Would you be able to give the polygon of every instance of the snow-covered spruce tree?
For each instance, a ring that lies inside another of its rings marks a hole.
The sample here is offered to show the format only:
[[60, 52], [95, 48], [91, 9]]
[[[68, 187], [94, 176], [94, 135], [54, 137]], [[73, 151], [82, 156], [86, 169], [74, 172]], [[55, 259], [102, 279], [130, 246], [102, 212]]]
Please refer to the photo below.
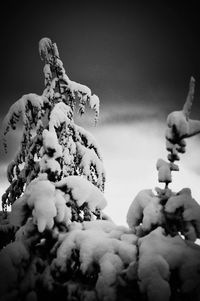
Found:
[[[101, 156], [95, 140], [87, 131], [75, 124], [73, 119], [77, 102], [82, 115], [87, 102], [95, 112], [97, 121], [99, 110], [99, 100], [96, 95], [92, 95], [89, 88], [70, 80], [66, 74], [55, 43], [45, 37], [39, 44], [40, 56], [44, 62], [45, 90], [41, 96], [33, 94], [25, 95], [11, 107], [4, 121], [4, 144], [6, 149], [6, 135], [10, 129], [14, 130], [18, 121], [22, 118], [23, 126], [21, 146], [15, 158], [8, 166], [8, 178], [10, 185], [3, 196], [2, 201], [3, 214], [1, 218], [0, 232], [3, 248], [0, 253], [0, 300], [42, 300], [46, 298], [50, 300], [114, 300], [130, 299], [138, 294], [138, 288], [136, 278], [137, 238], [133, 231], [126, 227], [116, 226], [111, 220], [105, 220], [102, 210], [107, 204], [103, 194], [105, 177]], [[6, 211], [11, 204], [11, 212]], [[131, 278], [128, 284], [130, 274]]]
[[164, 189], [156, 188], [156, 194], [151, 190], [142, 190], [136, 197], [129, 209], [127, 216], [128, 225], [134, 230], [138, 237], [138, 281], [141, 293], [150, 301], [189, 300], [200, 300], [200, 246], [195, 243], [196, 239], [200, 237], [200, 205], [192, 198], [190, 188], [185, 188], [177, 193], [172, 192], [168, 186], [172, 181], [171, 172], [180, 170], [174, 162], [180, 159], [179, 153], [184, 153], [186, 146], [185, 139], [200, 133], [200, 121], [190, 119], [191, 109], [194, 95], [195, 81], [193, 76], [190, 81], [189, 92], [185, 103], [181, 111], [172, 112], [167, 119], [166, 142], [166, 148], [169, 153], [168, 158], [168, 162], [162, 159], [157, 160], [158, 180], [162, 183], [166, 183]]

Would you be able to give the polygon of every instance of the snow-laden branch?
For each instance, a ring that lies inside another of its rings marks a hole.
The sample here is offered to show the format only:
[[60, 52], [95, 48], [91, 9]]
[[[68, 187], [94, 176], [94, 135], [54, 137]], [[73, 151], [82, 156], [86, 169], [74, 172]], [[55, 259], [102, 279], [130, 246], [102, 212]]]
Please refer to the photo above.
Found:
[[[189, 118], [191, 111], [194, 95], [195, 81], [193, 77], [191, 77], [190, 82], [188, 95], [185, 103], [182, 110], [180, 111], [176, 111], [169, 114], [167, 118], [167, 125], [168, 127], [166, 133], [166, 138], [170, 143], [174, 145], [176, 144], [181, 147], [180, 148], [182, 150], [181, 145], [182, 147], [181, 142], [183, 139], [191, 137], [199, 133], [200, 133], [200, 121], [198, 120], [193, 120]], [[178, 152], [180, 152], [178, 148], [176, 148]], [[169, 145], [168, 148], [170, 147]]]
[[24, 130], [31, 131], [36, 126], [38, 121], [41, 119], [45, 103], [49, 100], [44, 96], [39, 96], [35, 94], [31, 93], [23, 96], [11, 106], [8, 112], [3, 121], [3, 125], [2, 132], [4, 136], [3, 139], [5, 150], [7, 147], [6, 136], [10, 129], [15, 130], [18, 122], [22, 117], [22, 121], [24, 126]]

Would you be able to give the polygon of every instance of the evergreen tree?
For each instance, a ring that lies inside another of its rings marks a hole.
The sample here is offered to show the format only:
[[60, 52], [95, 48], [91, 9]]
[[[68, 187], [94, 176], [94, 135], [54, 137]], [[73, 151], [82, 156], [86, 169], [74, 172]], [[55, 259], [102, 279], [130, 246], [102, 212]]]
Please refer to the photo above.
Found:
[[185, 139], [200, 133], [200, 121], [189, 119], [194, 95], [195, 81], [193, 77], [191, 77], [188, 95], [182, 110], [173, 112], [169, 114], [167, 119], [166, 142], [166, 148], [168, 152], [168, 162], [162, 159], [158, 160], [156, 166], [158, 173], [158, 181], [165, 184], [164, 189], [156, 188], [156, 194], [151, 190], [145, 190], [140, 192], [136, 197], [129, 209], [127, 216], [128, 225], [133, 229], [139, 238], [138, 243], [139, 252], [138, 269], [138, 277], [140, 281], [140, 291], [146, 295], [148, 300], [199, 300], [200, 296], [200, 247], [195, 242], [197, 238], [200, 238], [200, 205], [191, 197], [191, 192], [189, 188], [183, 188], [180, 192], [176, 193], [169, 189], [169, 185], [172, 181], [171, 171], [179, 171], [179, 167], [173, 162], [180, 160], [179, 153], [184, 153], [186, 149], [186, 144]]
[[[22, 136], [21, 147], [14, 160], [9, 164], [7, 173], [10, 184], [2, 199], [3, 211], [7, 212], [7, 206], [12, 205], [23, 193], [26, 186], [40, 174], [45, 173], [49, 181], [57, 182], [67, 176], [80, 176], [82, 175], [102, 191], [104, 190], [105, 175], [100, 152], [98, 147], [92, 135], [82, 128], [74, 123], [74, 114], [76, 102], [79, 102], [79, 110], [80, 114], [84, 113], [86, 104], [89, 103], [90, 107], [95, 111], [95, 121], [97, 121], [99, 112], [99, 99], [96, 95], [92, 95], [91, 91], [88, 87], [70, 80], [66, 74], [62, 62], [59, 57], [57, 46], [47, 38], [42, 38], [39, 44], [39, 51], [41, 58], [44, 62], [45, 89], [42, 95], [31, 94], [25, 95], [12, 105], [4, 121], [4, 147], [7, 148], [6, 139], [6, 135], [10, 129], [14, 130], [19, 119], [22, 118], [23, 124], [23, 132]], [[72, 208], [74, 220], [81, 219], [79, 209]], [[88, 219], [89, 209], [86, 205], [84, 209]]]

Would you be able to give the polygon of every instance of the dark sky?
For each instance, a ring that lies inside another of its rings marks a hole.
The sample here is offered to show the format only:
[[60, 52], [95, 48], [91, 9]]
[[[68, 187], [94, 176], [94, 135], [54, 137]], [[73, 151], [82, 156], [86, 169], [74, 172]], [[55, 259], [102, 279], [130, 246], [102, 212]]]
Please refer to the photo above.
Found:
[[104, 108], [115, 103], [141, 103], [146, 106], [156, 106], [167, 111], [178, 109], [183, 102], [187, 93], [189, 79], [192, 74], [197, 79], [196, 100], [194, 114], [196, 118], [200, 112], [200, 36], [199, 13], [196, 2], [184, 1], [94, 1], [11, 1], [7, 0], [5, 5], [1, 4], [1, 45], [0, 49], [1, 61], [1, 70], [0, 74], [1, 80], [1, 117], [6, 113], [10, 105], [22, 95], [28, 93], [36, 93], [41, 94], [43, 89], [43, 77], [42, 70], [43, 66], [38, 54], [38, 42], [40, 38], [47, 36], [57, 43], [61, 57], [69, 77], [76, 81], [89, 86], [94, 93], [98, 95]]

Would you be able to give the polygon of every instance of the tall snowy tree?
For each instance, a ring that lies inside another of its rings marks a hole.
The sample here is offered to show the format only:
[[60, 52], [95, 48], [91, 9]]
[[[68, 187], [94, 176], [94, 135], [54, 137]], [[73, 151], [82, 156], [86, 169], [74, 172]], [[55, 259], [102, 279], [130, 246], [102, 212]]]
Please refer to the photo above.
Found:
[[[9, 165], [7, 174], [10, 185], [3, 197], [2, 203], [4, 212], [7, 212], [7, 206], [13, 204], [23, 193], [28, 184], [40, 174], [45, 174], [50, 181], [57, 182], [68, 176], [76, 176], [69, 181], [80, 181], [80, 177], [75, 177], [82, 175], [102, 191], [104, 190], [105, 175], [100, 152], [98, 147], [92, 135], [82, 128], [74, 123], [74, 114], [77, 102], [78, 102], [80, 114], [84, 114], [86, 103], [95, 111], [95, 121], [97, 121], [99, 112], [99, 99], [96, 95], [92, 95], [91, 91], [88, 87], [70, 80], [66, 74], [62, 62], [59, 57], [57, 46], [47, 38], [43, 38], [39, 44], [39, 51], [41, 58], [44, 62], [45, 89], [42, 95], [31, 94], [25, 95], [15, 103], [13, 104], [4, 120], [4, 146], [7, 147], [5, 138], [10, 129], [15, 129], [18, 121], [22, 117], [23, 125], [23, 129], [21, 147], [15, 158]], [[76, 208], [72, 208], [72, 212], [74, 220], [81, 219], [80, 211], [85, 210], [84, 219], [90, 219], [90, 210], [89, 205], [80, 208], [83, 204], [79, 204], [80, 206]], [[64, 180], [61, 185], [64, 187]]]
[[[117, 274], [136, 258], [135, 235], [127, 227], [118, 227], [103, 216], [102, 209], [107, 205], [103, 194], [105, 178], [105, 174], [99, 149], [92, 135], [74, 122], [74, 115], [78, 105], [79, 113], [83, 114], [87, 103], [95, 112], [95, 122], [97, 122], [99, 111], [99, 100], [97, 96], [92, 94], [89, 88], [70, 80], [66, 74], [55, 43], [46, 37], [39, 42], [39, 51], [41, 58], [44, 62], [45, 89], [42, 95], [30, 94], [24, 96], [13, 104], [4, 120], [4, 147], [7, 149], [6, 136], [10, 129], [15, 130], [18, 121], [22, 118], [23, 125], [21, 147], [15, 158], [8, 166], [8, 178], [10, 185], [3, 196], [2, 201], [3, 214], [1, 220], [0, 231], [3, 248], [0, 254], [0, 295], [3, 300], [42, 300], [45, 296], [52, 300], [58, 297], [64, 300], [95, 300], [99, 299], [115, 300], [117, 295]], [[11, 205], [12, 209], [8, 212], [7, 207]]]
[[[44, 63], [45, 89], [42, 96], [31, 94], [25, 95], [11, 107], [4, 121], [4, 146], [7, 147], [6, 136], [10, 129], [14, 130], [18, 121], [22, 118], [23, 125], [21, 147], [15, 158], [8, 166], [8, 178], [10, 185], [3, 196], [0, 229], [0, 240], [3, 247], [0, 253], [0, 300], [23, 300], [27, 301], [48, 299], [49, 300], [97, 301], [144, 300], [157, 301], [200, 300], [200, 248], [195, 242], [200, 236], [200, 205], [192, 198], [190, 189], [186, 188], [175, 194], [168, 187], [172, 180], [171, 171], [178, 171], [178, 166], [174, 163], [185, 150], [185, 139], [200, 132], [200, 122], [189, 119], [194, 92], [194, 78], [191, 79], [189, 93], [182, 111], [171, 113], [167, 119], [166, 144], [169, 162], [159, 159], [157, 165], [159, 182], [166, 183], [164, 188], [156, 188], [156, 194], [151, 190], [143, 190], [136, 196], [127, 213], [127, 222], [129, 227], [118, 226], [104, 216], [103, 212], [106, 202], [103, 192], [104, 190], [105, 174], [99, 149], [93, 137], [73, 121], [77, 106], [83, 115], [87, 102], [95, 112], [95, 121], [97, 121], [99, 112], [99, 98], [92, 94], [89, 88], [70, 80], [66, 74], [55, 43], [45, 37], [39, 44], [40, 55]], [[6, 209], [11, 205], [11, 213]]]

